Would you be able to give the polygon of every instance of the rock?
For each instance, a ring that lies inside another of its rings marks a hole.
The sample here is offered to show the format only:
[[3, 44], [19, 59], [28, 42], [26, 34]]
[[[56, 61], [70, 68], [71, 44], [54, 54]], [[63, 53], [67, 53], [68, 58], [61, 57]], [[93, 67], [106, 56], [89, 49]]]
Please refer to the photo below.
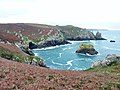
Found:
[[39, 61], [41, 62], [38, 62], [38, 65], [41, 67], [50, 68], [46, 66], [43, 61]]
[[97, 32], [95, 36], [95, 39], [98, 40], [107, 40], [104, 38], [102, 38], [102, 36], [100, 32]]
[[113, 60], [120, 59], [120, 54], [108, 54], [106, 58], [108, 60]]
[[97, 39], [103, 38], [102, 37], [100, 32], [97, 32], [95, 38], [96, 36], [96, 40]]
[[29, 42], [29, 49], [36, 49], [37, 47], [37, 45], [33, 44], [35, 43]]
[[120, 54], [108, 54], [104, 60], [97, 60], [97, 61], [93, 63], [92, 68], [94, 67], [101, 66], [109, 66], [113, 65], [120, 64]]
[[102, 37], [100, 32], [95, 33], [97, 34], [95, 35], [91, 32], [89, 30], [89, 32], [83, 35], [75, 37], [72, 37], [66, 38], [67, 40], [76, 41], [89, 40], [107, 40], [103, 38]]
[[116, 42], [114, 40], [110, 40], [110, 42]]
[[28, 48], [26, 48], [22, 46], [21, 47], [20, 46], [21, 50], [29, 55], [35, 56], [34, 55], [34, 53]]
[[40, 44], [39, 46], [38, 44], [38, 48], [43, 48], [52, 46], [61, 45], [68, 44], [72, 44], [66, 40], [62, 39], [57, 39], [53, 40], [45, 41], [45, 42]]
[[75, 52], [78, 53], [84, 54], [87, 55], [85, 54], [94, 55], [99, 53], [95, 50], [93, 45], [89, 44], [81, 44], [80, 48]]

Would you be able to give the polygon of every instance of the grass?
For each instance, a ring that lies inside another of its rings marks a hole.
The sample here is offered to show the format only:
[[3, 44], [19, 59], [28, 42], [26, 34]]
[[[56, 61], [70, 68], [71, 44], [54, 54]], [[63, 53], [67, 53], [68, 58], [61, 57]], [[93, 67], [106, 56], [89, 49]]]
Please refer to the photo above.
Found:
[[118, 90], [120, 90], [120, 64], [113, 63], [113, 64], [106, 66], [101, 66], [89, 69], [89, 71], [95, 71], [96, 72], [98, 77], [110, 76], [115, 79], [113, 80], [115, 81], [111, 80], [113, 81], [110, 80], [110, 82], [105, 82], [107, 83], [98, 86], [98, 90], [115, 90], [113, 89]]
[[31, 64], [32, 62], [36, 62], [37, 63], [44, 60], [42, 60], [42, 59], [35, 56], [31, 56], [21, 52], [19, 53], [12, 51], [9, 50], [5, 48], [1, 48], [0, 46], [0, 57], [10, 60], [19, 62]]
[[103, 85], [101, 85], [97, 88], [99, 88], [99, 90], [111, 90], [115, 89], [120, 90], [120, 82], [110, 82]]

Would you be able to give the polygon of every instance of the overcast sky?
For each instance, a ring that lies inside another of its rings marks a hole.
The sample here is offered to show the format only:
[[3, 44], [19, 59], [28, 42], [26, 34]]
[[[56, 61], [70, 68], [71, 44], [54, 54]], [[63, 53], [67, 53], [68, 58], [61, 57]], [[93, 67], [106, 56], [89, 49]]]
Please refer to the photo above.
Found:
[[120, 0], [0, 0], [0, 23], [38, 23], [42, 24], [59, 25], [73, 25], [84, 28], [93, 28], [112, 29], [116, 29], [120, 30]]

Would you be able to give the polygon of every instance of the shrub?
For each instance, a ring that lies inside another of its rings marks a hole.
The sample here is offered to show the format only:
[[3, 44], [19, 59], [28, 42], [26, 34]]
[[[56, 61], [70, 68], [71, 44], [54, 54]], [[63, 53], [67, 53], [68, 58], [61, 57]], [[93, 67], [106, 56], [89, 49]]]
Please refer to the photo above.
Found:
[[26, 54], [22, 53], [17, 53], [9, 50], [5, 48], [1, 48], [0, 46], [0, 57], [5, 58], [9, 60], [17, 61], [18, 62], [22, 62], [30, 64], [34, 64], [32, 63], [36, 64], [40, 62], [41, 61], [42, 61], [44, 60], [35, 56], [30, 56]]
[[94, 46], [91, 44], [81, 44], [80, 47], [80, 49], [94, 49]]

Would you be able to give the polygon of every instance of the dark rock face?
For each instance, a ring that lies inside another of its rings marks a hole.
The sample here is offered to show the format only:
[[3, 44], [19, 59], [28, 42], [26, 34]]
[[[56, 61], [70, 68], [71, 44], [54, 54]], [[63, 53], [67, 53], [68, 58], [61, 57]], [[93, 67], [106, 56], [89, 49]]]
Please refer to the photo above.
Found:
[[116, 42], [114, 40], [110, 40], [110, 42]]
[[53, 40], [47, 41], [43, 43], [42, 42], [39, 46], [38, 44], [38, 48], [43, 48], [53, 46], [60, 45], [69, 44], [71, 43], [63, 39], [59, 39], [61, 40]]
[[21, 45], [20, 49], [21, 47], [21, 50], [29, 55], [35, 56], [34, 55], [34, 53], [28, 48], [22, 47]]
[[93, 55], [98, 54], [98, 52], [94, 49], [80, 49], [75, 52], [77, 53], [85, 54], [86, 56], [86, 54]]
[[37, 47], [37, 45], [33, 44], [35, 43], [29, 42], [29, 49], [36, 49]]

